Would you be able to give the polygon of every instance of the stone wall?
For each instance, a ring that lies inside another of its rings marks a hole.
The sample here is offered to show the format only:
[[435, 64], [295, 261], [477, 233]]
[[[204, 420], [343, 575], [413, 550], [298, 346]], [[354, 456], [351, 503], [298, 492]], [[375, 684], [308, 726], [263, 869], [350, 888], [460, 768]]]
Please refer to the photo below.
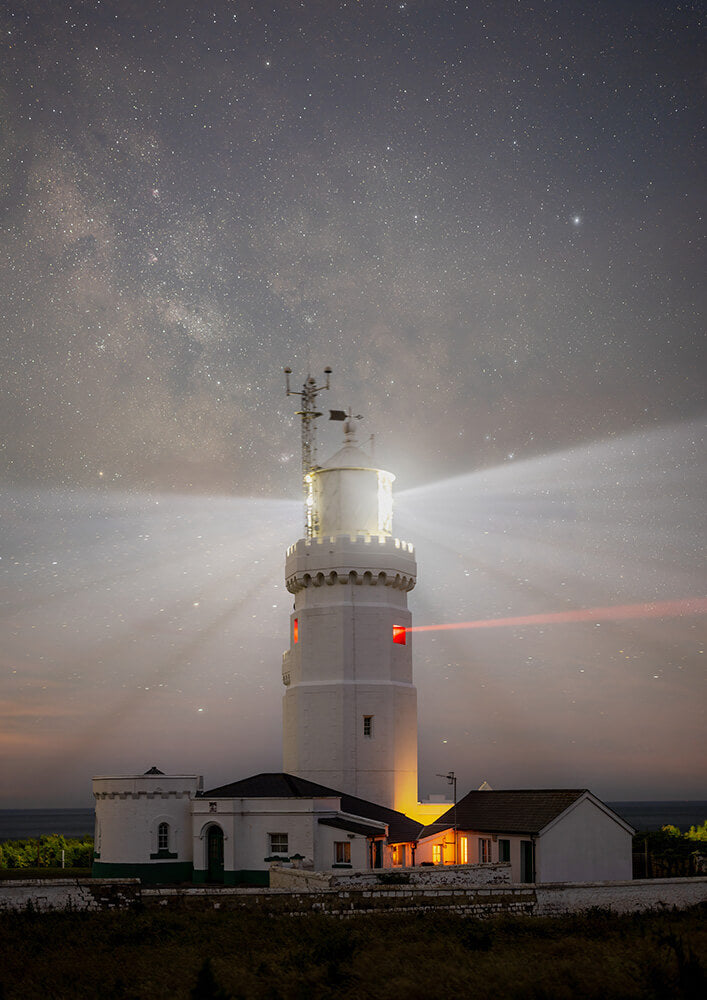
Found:
[[0, 911], [17, 911], [31, 909], [41, 912], [51, 910], [92, 910], [125, 909], [140, 902], [141, 886], [139, 879], [33, 879], [29, 880], [0, 880]]
[[456, 888], [432, 890], [418, 887], [403, 886], [391, 888], [307, 890], [296, 892], [282, 889], [265, 891], [261, 890], [196, 888], [143, 889], [142, 900], [144, 905], [194, 909], [245, 909], [263, 916], [322, 914], [344, 917], [368, 913], [447, 912], [463, 916], [490, 917], [503, 913], [532, 915], [536, 905], [534, 887], [506, 886], [466, 889]]
[[244, 889], [208, 886], [190, 886], [171, 888], [143, 888], [137, 880], [105, 880], [89, 879], [0, 881], [0, 910], [22, 910], [30, 906], [37, 910], [93, 910], [127, 908], [140, 902], [143, 906], [200, 910], [211, 909], [242, 909], [268, 916], [279, 915], [329, 914], [342, 917], [366, 913], [390, 913], [444, 911], [464, 916], [489, 917], [501, 914], [562, 915], [596, 907], [608, 908], [618, 913], [677, 907], [682, 908], [707, 902], [707, 877], [613, 883], [534, 885], [498, 885], [438, 888], [411, 885], [364, 888], [306, 888], [306, 883], [300, 883], [300, 892], [289, 889]]
[[468, 888], [476, 886], [507, 885], [511, 884], [511, 866], [507, 863], [450, 866], [437, 866], [358, 871], [337, 870], [320, 872], [283, 866], [272, 866], [270, 870], [270, 888], [275, 889], [289, 889], [294, 891], [340, 889], [416, 887], [433, 889], [442, 888]]

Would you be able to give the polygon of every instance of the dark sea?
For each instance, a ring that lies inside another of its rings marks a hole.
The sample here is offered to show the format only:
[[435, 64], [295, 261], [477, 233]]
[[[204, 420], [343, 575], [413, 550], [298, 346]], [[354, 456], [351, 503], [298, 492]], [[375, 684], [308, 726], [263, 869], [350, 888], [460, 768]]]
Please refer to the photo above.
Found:
[[690, 827], [700, 825], [707, 820], [707, 801], [699, 800], [678, 800], [674, 801], [638, 801], [606, 802], [610, 807], [641, 833], [660, 830], [664, 825], [673, 825], [679, 828], [683, 833], [688, 831]]
[[[90, 808], [76, 809], [28, 809], [0, 810], [0, 841], [5, 840], [35, 837], [53, 833], [76, 837], [94, 833], [94, 810]], [[679, 800], [675, 801], [641, 801], [607, 802], [609, 806], [639, 831], [655, 831], [668, 824], [676, 825], [683, 833], [693, 826], [701, 825], [707, 818], [707, 801], [695, 800]]]
[[94, 810], [90, 808], [72, 809], [0, 809], [0, 841], [7, 840], [37, 837], [47, 834], [60, 834], [70, 837], [81, 837], [87, 834], [94, 835]]

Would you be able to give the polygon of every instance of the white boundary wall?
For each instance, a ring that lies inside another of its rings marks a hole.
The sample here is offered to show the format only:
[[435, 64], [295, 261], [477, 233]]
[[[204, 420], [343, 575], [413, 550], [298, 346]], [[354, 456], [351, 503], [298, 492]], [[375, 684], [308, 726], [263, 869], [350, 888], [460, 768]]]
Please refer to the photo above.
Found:
[[[462, 866], [451, 866], [378, 869], [363, 871], [311, 871], [284, 866], [272, 866], [270, 870], [270, 888], [275, 889], [287, 889], [297, 892], [307, 889], [317, 890], [336, 889], [344, 890], [369, 889], [394, 889], [401, 888], [423, 889], [433, 893], [437, 889], [460, 888], [461, 889], [511, 884], [511, 867], [508, 863]], [[397, 877], [405, 880], [401, 882], [392, 881]]]
[[[492, 917], [501, 913], [519, 912], [540, 916], [559, 916], [598, 907], [621, 913], [690, 907], [707, 901], [707, 877], [608, 883], [522, 885], [454, 886], [435, 888], [417, 885], [322, 889], [318, 886], [307, 887], [305, 876], [297, 889], [244, 889], [220, 887], [143, 888], [137, 880], [103, 879], [0, 881], [0, 911], [20, 911], [29, 907], [37, 911], [124, 909], [137, 904], [166, 907], [171, 905], [218, 909], [242, 908], [286, 914], [313, 912], [345, 916], [381, 911], [416, 912], [440, 909], [468, 916]], [[302, 876], [317, 874], [303, 872]]]
[[607, 908], [618, 913], [625, 913], [664, 908], [684, 908], [707, 901], [707, 878], [693, 878], [640, 880], [621, 882], [605, 882], [577, 884], [539, 884], [534, 887], [537, 901], [535, 915], [548, 916], [579, 912], [593, 908]]

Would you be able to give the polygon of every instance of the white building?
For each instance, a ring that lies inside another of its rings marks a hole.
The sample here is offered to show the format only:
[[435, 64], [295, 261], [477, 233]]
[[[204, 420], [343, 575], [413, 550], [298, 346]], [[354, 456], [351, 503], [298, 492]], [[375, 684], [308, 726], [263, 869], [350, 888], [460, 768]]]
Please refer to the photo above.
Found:
[[393, 810], [284, 773], [263, 773], [203, 792], [200, 777], [170, 777], [153, 767], [143, 775], [93, 778], [93, 789], [96, 800], [96, 836], [93, 875], [101, 877], [139, 877], [147, 883], [181, 882], [268, 885], [271, 864], [286, 864], [318, 870], [365, 869], [387, 866], [391, 863], [390, 843], [413, 845], [422, 825]]
[[629, 880], [633, 877], [631, 851], [633, 828], [586, 789], [582, 790], [558, 790], [472, 791], [436, 821], [420, 831], [417, 840], [416, 862], [439, 864], [470, 864], [510, 862], [513, 882], [537, 883]]
[[283, 656], [283, 774], [262, 774], [205, 791], [200, 776], [168, 776], [154, 768], [142, 775], [95, 777], [93, 783], [96, 806], [95, 876], [138, 875], [146, 881], [183, 881], [267, 884], [270, 865], [287, 863], [321, 870], [417, 864], [473, 864], [510, 860], [516, 881], [583, 881], [631, 878], [631, 827], [587, 791], [472, 792], [449, 811], [447, 803], [419, 803], [417, 783], [417, 711], [406, 595], [415, 586], [417, 570], [413, 546], [392, 536], [392, 474], [379, 469], [355, 443], [352, 417], [345, 421], [345, 445], [322, 467], [314, 463], [313, 424], [317, 387], [310, 377], [303, 387], [303, 454], [305, 458], [306, 534], [286, 551], [285, 584], [294, 597], [288, 649]]

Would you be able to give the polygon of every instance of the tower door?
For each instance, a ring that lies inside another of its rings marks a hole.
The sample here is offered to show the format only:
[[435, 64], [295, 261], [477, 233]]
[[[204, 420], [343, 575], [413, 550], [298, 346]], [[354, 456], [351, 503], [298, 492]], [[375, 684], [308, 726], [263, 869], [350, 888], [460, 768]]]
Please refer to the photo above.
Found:
[[217, 826], [211, 826], [208, 831], [207, 836], [207, 881], [210, 883], [223, 883], [224, 879], [224, 838], [222, 829]]

